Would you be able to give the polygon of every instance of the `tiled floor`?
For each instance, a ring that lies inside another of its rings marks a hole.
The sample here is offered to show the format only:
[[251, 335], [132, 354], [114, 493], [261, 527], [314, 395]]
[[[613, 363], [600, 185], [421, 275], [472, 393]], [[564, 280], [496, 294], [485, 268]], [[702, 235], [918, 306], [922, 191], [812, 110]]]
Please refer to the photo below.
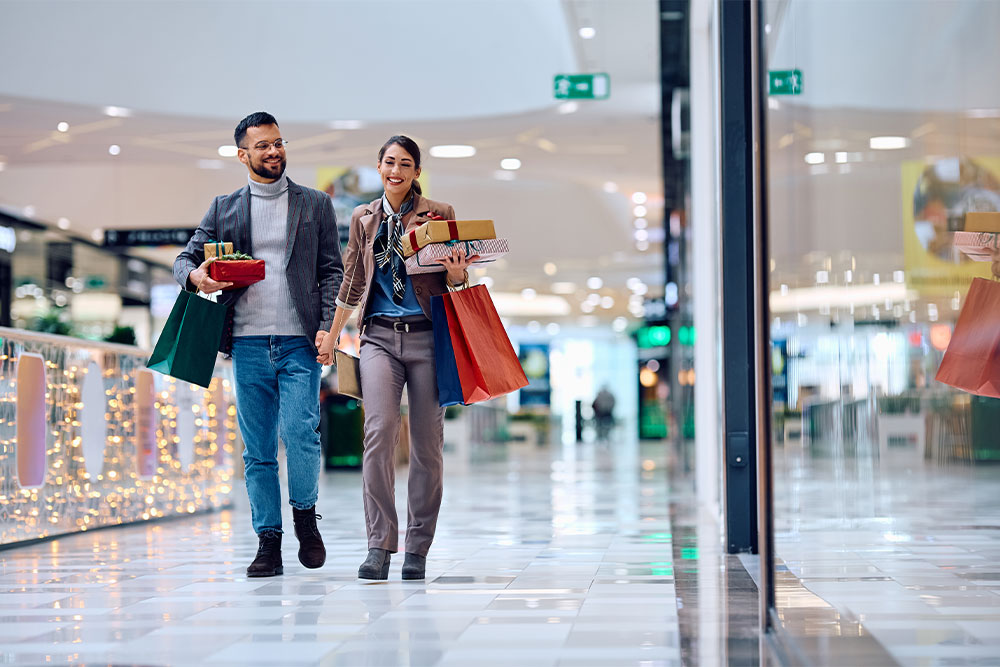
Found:
[[[792, 448], [778, 454], [775, 481], [776, 521], [776, 553], [801, 584], [845, 614], [856, 619], [902, 665], [1000, 665], [1000, 467], [993, 465], [940, 465], [930, 461], [888, 462], [866, 457], [814, 459]], [[785, 612], [793, 612], [791, 599]]]
[[681, 664], [663, 445], [640, 447], [634, 443], [607, 448], [588, 444], [542, 448], [512, 446], [463, 473], [448, 474], [437, 539], [429, 557], [427, 582], [400, 582], [400, 559], [394, 559], [388, 583], [357, 582], [356, 569], [366, 553], [359, 476], [355, 471], [323, 475], [319, 524], [328, 547], [328, 563], [320, 570], [308, 571], [296, 562], [294, 535], [286, 533], [284, 577], [248, 580], [243, 573], [256, 548], [243, 493], [233, 511], [143, 526], [111, 529], [0, 552], [0, 663], [31, 664], [253, 665], [387, 665], [652, 666]]

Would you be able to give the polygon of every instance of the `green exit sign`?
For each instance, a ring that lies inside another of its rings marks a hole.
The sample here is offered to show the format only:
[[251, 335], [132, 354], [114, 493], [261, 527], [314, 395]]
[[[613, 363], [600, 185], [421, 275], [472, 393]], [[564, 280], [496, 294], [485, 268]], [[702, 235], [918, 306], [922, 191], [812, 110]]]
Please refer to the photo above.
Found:
[[671, 329], [667, 326], [657, 325], [659, 326], [644, 326], [636, 331], [637, 346], [642, 349], [654, 348], [669, 345], [671, 338]]
[[554, 95], [556, 99], [608, 99], [610, 92], [610, 79], [607, 73], [595, 73], [593, 74], [559, 74], [554, 76]]
[[800, 70], [796, 69], [794, 70], [778, 70], [769, 72], [769, 93], [772, 95], [799, 95], [802, 91], [802, 74]]

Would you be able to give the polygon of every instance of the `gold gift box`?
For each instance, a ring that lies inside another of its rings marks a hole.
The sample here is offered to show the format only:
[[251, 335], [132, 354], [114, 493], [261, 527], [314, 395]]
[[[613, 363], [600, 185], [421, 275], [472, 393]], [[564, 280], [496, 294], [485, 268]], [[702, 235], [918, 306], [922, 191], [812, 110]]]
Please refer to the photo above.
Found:
[[[220, 256], [230, 254], [233, 252], [233, 244], [230, 242], [215, 242], [204, 244], [204, 254], [206, 259]], [[222, 251], [221, 255], [216, 252], [221, 245]]]
[[968, 212], [965, 217], [964, 232], [987, 232], [1000, 233], [1000, 212]]
[[433, 220], [425, 223], [403, 236], [402, 241], [403, 252], [404, 256], [409, 257], [428, 244], [458, 240], [496, 239], [493, 220]]

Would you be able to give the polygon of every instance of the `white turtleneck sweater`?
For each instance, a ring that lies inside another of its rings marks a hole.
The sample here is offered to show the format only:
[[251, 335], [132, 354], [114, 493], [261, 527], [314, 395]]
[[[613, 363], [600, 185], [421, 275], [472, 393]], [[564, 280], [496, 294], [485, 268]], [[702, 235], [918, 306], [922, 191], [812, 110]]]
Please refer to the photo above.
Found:
[[276, 182], [268, 184], [249, 179], [251, 233], [254, 258], [265, 260], [265, 279], [250, 286], [247, 291], [235, 304], [233, 336], [270, 335], [305, 335], [294, 307], [284, 269], [284, 260], [288, 229], [288, 181], [284, 174]]

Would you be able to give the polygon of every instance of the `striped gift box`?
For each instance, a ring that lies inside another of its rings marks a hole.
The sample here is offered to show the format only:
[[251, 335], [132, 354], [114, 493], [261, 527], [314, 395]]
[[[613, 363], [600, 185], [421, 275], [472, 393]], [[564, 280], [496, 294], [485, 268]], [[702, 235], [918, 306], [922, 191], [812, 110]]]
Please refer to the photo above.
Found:
[[453, 249], [458, 248], [464, 248], [467, 256], [479, 255], [481, 257], [472, 263], [479, 266], [491, 263], [509, 252], [507, 239], [482, 239], [480, 240], [454, 241], [443, 243], [432, 243], [425, 246], [415, 254], [405, 259], [407, 274], [414, 274], [427, 273], [446, 270], [443, 265], [435, 261], [436, 259], [451, 256]]
[[974, 261], [992, 261], [992, 254], [1000, 248], [1000, 234], [989, 232], [960, 231], [953, 233], [952, 244]]

